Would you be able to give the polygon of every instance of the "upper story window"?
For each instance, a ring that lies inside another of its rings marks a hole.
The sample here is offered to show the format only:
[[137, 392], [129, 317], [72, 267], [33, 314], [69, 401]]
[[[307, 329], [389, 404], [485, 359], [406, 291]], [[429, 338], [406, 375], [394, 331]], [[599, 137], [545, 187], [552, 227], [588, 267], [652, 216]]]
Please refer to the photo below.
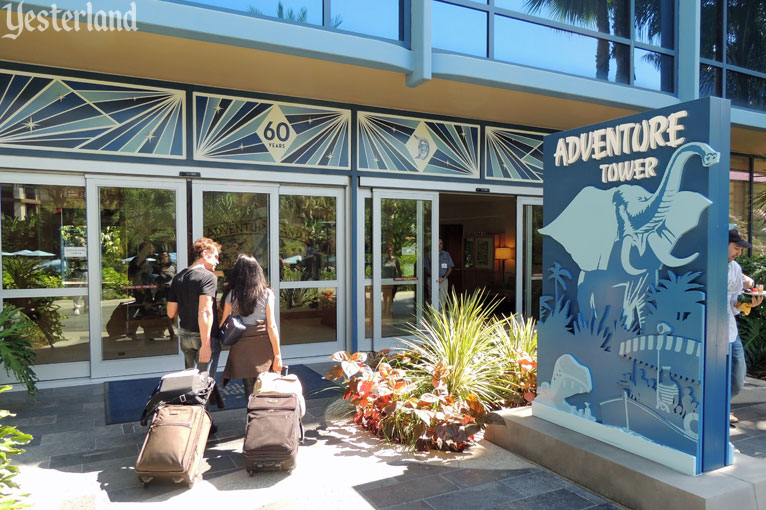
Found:
[[675, 63], [676, 57], [675, 0], [602, 0], [584, 1], [528, 0], [432, 0], [432, 29], [434, 49], [460, 53], [666, 92], [675, 93]]
[[310, 25], [397, 41], [407, 42], [409, 38], [409, 27], [405, 20], [409, 20], [409, 0], [164, 0], [171, 2], [258, 17], [270, 18], [287, 22]]
[[707, 96], [712, 95], [729, 98], [735, 106], [759, 110], [766, 110], [766, 0], [703, 0], [701, 5], [700, 52], [701, 67], [700, 78], [700, 95]]

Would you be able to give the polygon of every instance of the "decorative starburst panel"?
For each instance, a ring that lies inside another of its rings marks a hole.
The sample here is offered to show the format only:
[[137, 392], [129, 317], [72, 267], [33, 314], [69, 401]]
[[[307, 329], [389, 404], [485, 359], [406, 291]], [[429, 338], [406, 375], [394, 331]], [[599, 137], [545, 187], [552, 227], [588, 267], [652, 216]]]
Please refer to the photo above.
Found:
[[253, 99], [194, 93], [195, 129], [195, 160], [223, 161], [304, 167], [350, 169], [350, 110], [266, 101]]
[[185, 96], [183, 91], [97, 81], [0, 70], [0, 146], [21, 147], [27, 149], [36, 149], [143, 156], [181, 158], [185, 156], [184, 137]]
[[358, 166], [360, 170], [408, 172], [449, 176], [478, 178], [480, 154], [479, 139], [479, 126], [365, 112], [358, 112]]
[[491, 127], [487, 126], [485, 131], [486, 149], [486, 178], [540, 183], [543, 181], [543, 137], [546, 133], [505, 128]]

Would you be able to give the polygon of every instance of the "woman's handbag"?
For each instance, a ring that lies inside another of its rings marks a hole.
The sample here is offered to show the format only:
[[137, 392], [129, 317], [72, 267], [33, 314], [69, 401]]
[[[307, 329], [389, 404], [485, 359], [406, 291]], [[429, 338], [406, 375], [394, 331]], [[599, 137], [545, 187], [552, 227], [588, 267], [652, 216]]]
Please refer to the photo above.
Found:
[[230, 346], [236, 343], [246, 329], [246, 327], [239, 316], [235, 316], [230, 314], [223, 323], [220, 329], [220, 341], [225, 346]]

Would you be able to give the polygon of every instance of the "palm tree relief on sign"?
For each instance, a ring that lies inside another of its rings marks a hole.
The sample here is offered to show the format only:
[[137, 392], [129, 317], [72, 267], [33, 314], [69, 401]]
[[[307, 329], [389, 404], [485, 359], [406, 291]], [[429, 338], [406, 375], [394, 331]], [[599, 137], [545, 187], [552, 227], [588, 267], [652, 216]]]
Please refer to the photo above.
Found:
[[593, 186], [585, 187], [539, 232], [559, 244], [574, 263], [555, 262], [545, 270], [553, 294], [541, 297], [541, 335], [560, 338], [567, 351], [556, 359], [550, 381], [541, 382], [536, 402], [591, 421], [619, 428], [626, 434], [635, 434], [695, 456], [699, 432], [700, 372], [705, 310], [705, 294], [699, 271], [682, 271], [700, 256], [699, 246], [689, 242], [678, 244], [681, 256], [673, 253], [681, 237], [699, 227], [702, 214], [713, 203], [701, 193], [680, 189], [686, 164], [698, 156], [705, 170], [719, 161], [719, 154], [705, 143], [691, 142], [678, 146], [668, 160], [654, 193], [637, 184], [622, 184], [606, 189]]

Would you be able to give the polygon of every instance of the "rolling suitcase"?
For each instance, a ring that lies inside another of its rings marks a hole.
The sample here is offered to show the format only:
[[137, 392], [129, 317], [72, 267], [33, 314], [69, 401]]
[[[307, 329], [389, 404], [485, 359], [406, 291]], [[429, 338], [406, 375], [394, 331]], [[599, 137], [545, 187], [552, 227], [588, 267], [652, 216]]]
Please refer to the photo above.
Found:
[[135, 470], [139, 480], [146, 486], [155, 478], [171, 480], [175, 483], [185, 483], [191, 488], [198, 477], [200, 463], [203, 456], [211, 423], [210, 415], [202, 405], [163, 405], [157, 409], [137, 460]]
[[224, 408], [224, 403], [213, 378], [206, 372], [200, 372], [194, 368], [167, 374], [161, 378], [159, 383], [149, 398], [142, 413], [140, 420], [141, 425], [146, 426], [152, 413], [161, 406], [170, 404], [187, 405], [206, 405], [211, 398], [219, 408]]
[[303, 429], [301, 420], [305, 412], [305, 403], [300, 382], [296, 376], [284, 376], [274, 373], [263, 373], [258, 379], [253, 394], [249, 396], [247, 422], [243, 450], [245, 468], [251, 476], [258, 470], [291, 470], [295, 467], [298, 449], [303, 437]]

